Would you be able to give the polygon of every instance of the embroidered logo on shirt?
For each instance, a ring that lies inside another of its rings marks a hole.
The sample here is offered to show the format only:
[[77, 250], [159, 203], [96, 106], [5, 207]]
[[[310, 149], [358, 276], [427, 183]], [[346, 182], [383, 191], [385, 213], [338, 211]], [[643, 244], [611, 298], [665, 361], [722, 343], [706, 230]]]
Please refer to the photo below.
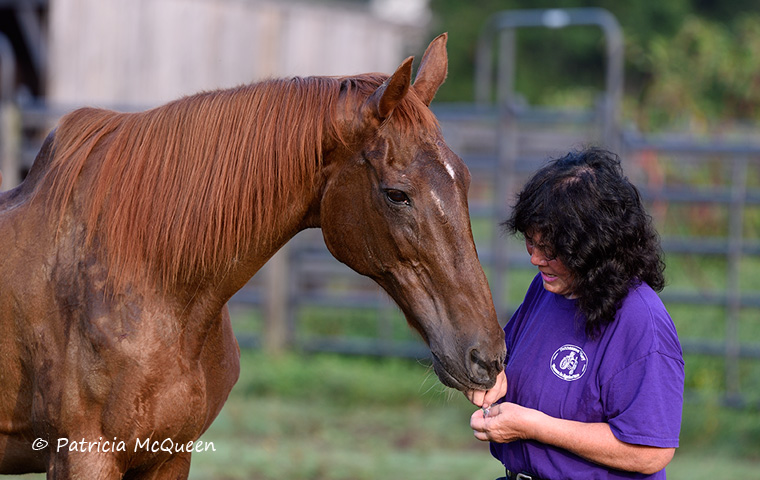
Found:
[[577, 380], [582, 377], [586, 370], [588, 363], [588, 359], [585, 353], [581, 348], [574, 345], [567, 344], [561, 347], [553, 354], [550, 364], [552, 372], [558, 377], [566, 381], [572, 381]]

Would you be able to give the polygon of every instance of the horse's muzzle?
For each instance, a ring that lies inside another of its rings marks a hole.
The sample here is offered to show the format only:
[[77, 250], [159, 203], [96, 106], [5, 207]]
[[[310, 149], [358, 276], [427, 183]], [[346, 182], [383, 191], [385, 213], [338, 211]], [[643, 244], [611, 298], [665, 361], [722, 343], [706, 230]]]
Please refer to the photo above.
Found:
[[436, 353], [432, 351], [433, 368], [440, 381], [445, 385], [463, 392], [470, 390], [487, 390], [494, 386], [498, 374], [502, 371], [505, 357], [505, 350], [491, 359], [485, 358], [481, 351], [476, 348], [470, 348], [465, 356], [463, 364], [457, 365], [442, 361]]

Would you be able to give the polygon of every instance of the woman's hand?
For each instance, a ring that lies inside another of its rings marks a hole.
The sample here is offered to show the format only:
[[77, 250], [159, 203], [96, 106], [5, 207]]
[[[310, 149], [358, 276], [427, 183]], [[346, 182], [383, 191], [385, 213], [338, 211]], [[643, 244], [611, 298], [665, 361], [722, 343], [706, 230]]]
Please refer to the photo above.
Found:
[[517, 440], [526, 439], [525, 430], [531, 420], [530, 416], [541, 415], [538, 411], [526, 408], [513, 403], [501, 403], [490, 407], [487, 412], [480, 410], [473, 413], [471, 417], [470, 425], [476, 438], [482, 441], [490, 441], [500, 443], [508, 443]]
[[566, 450], [595, 463], [616, 469], [642, 473], [650, 475], [663, 469], [673, 457], [675, 449], [630, 444], [617, 440], [608, 423], [586, 423], [555, 418], [536, 410], [505, 402], [491, 406], [487, 413], [483, 410], [478, 410], [472, 414], [470, 424], [475, 437], [482, 441], [490, 441], [498, 443], [507, 443], [519, 440], [532, 440]]
[[494, 386], [488, 390], [470, 390], [464, 393], [470, 402], [479, 407], [485, 408], [489, 407], [498, 400], [505, 396], [507, 389], [507, 378], [503, 369], [497, 376]]

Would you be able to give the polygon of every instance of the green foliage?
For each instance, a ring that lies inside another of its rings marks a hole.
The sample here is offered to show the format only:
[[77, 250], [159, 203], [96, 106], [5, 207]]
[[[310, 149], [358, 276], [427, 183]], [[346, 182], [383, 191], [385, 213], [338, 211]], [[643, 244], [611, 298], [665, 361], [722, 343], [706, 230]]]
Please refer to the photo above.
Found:
[[[560, 2], [552, 0], [487, 0], [476, 2], [464, 2], [460, 0], [432, 0], [431, 5], [438, 20], [432, 29], [435, 34], [441, 31], [449, 31], [450, 75], [437, 97], [443, 101], [472, 101], [474, 92], [472, 83], [478, 37], [491, 16], [504, 11], [519, 9], [602, 7], [614, 14], [624, 30], [627, 44], [635, 49], [659, 35], [670, 36], [678, 30], [681, 20], [692, 8], [687, 0], [634, 2], [567, 0]], [[555, 91], [567, 89], [584, 91], [590, 87], [597, 89], [603, 88], [604, 56], [603, 36], [597, 27], [575, 27], [561, 30], [539, 29], [521, 29], [518, 33], [518, 49], [517, 54], [518, 70], [517, 89], [533, 104], [546, 104]]]
[[722, 24], [690, 15], [673, 38], [658, 37], [652, 41], [645, 57], [651, 72], [652, 80], [639, 107], [639, 124], [645, 128], [652, 129], [675, 125], [684, 126], [693, 131], [706, 131], [718, 122], [725, 123], [735, 120], [745, 120], [756, 121], [760, 119], [760, 16], [748, 16], [738, 19], [731, 24]]
[[[637, 121], [641, 130], [653, 130], [678, 128], [703, 131], [739, 121], [756, 123], [760, 118], [760, 4], [747, 0], [732, 2], [707, 2], [691, 0], [621, 2], [610, 0], [582, 1], [519, 0], [467, 2], [459, 0], [432, 0], [431, 4], [437, 20], [430, 34], [446, 31], [450, 32], [449, 49], [450, 57], [449, 76], [438, 95], [438, 101], [472, 102], [474, 98], [475, 61], [478, 37], [490, 17], [498, 12], [517, 9], [542, 8], [602, 7], [614, 14], [624, 31], [626, 66], [624, 114], [627, 119]], [[558, 106], [589, 106], [596, 93], [604, 89], [604, 39], [597, 27], [574, 27], [559, 30], [541, 29], [519, 29], [518, 33], [516, 90], [531, 104]]]

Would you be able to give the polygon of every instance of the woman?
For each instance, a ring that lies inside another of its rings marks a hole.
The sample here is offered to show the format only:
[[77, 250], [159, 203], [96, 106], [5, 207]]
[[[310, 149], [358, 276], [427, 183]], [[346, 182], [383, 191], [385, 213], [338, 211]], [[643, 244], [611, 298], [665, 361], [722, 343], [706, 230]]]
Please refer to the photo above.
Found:
[[468, 399], [484, 409], [471, 415], [471, 426], [477, 439], [491, 442], [491, 453], [507, 467], [507, 478], [588, 479], [666, 478], [664, 470], [678, 446], [683, 398], [684, 360], [674, 324], [656, 293], [665, 286], [659, 239], [641, 202], [638, 190], [624, 176], [618, 156], [604, 150], [590, 149], [569, 154], [540, 169], [521, 191], [511, 217], [503, 224], [508, 232], [524, 236], [528, 253], [539, 271], [520, 306], [505, 328], [508, 355], [505, 371], [491, 390], [467, 392]]

